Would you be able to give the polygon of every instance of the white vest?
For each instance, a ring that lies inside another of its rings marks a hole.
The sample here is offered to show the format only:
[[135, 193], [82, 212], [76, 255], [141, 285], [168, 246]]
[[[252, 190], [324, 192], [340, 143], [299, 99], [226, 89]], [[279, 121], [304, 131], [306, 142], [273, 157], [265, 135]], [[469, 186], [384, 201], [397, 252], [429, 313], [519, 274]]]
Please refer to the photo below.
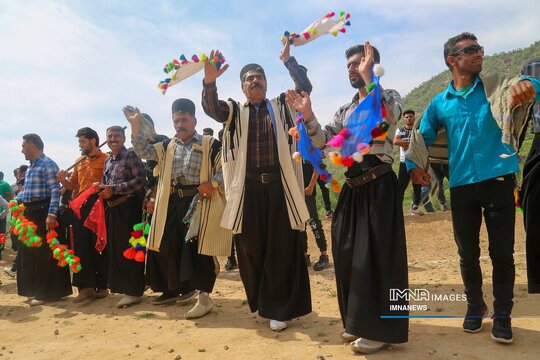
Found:
[[[234, 107], [232, 101], [228, 101], [229, 109], [229, 114], [223, 136], [222, 153], [222, 165], [227, 203], [221, 224], [222, 228], [231, 229], [235, 235], [242, 232], [247, 155], [247, 148], [249, 121], [249, 106], [236, 102], [239, 111], [233, 119]], [[270, 100], [275, 119], [275, 130], [282, 185], [284, 191], [291, 228], [295, 230], [305, 230], [305, 223], [310, 217], [305, 203], [302, 170], [301, 164], [292, 159], [292, 155], [296, 150], [296, 143], [294, 139], [290, 145], [288, 141], [288, 131], [291, 126], [287, 123], [284, 111], [288, 111], [294, 124], [294, 113], [288, 105], [281, 103], [278, 98]], [[235, 128], [233, 137], [230, 130], [232, 123]]]

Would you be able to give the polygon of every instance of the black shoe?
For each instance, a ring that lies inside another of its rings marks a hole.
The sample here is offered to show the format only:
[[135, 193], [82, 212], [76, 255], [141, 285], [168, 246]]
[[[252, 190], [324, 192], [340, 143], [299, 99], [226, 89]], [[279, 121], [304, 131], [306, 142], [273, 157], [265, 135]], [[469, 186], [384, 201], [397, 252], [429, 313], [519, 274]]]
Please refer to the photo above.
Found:
[[330, 266], [329, 261], [328, 255], [320, 255], [320, 257], [313, 267], [314, 271], [320, 271]]
[[239, 267], [238, 266], [235, 256], [230, 256], [229, 258], [228, 256], [227, 264], [226, 262], [225, 269], [227, 271], [231, 271]]
[[306, 267], [307, 266], [311, 266], [310, 256], [309, 254], [305, 254]]
[[152, 301], [151, 301], [153, 305], [161, 305], [169, 303], [175, 303], [178, 298], [178, 294], [173, 294], [165, 292], [163, 294], [156, 298], [152, 299]]
[[479, 332], [482, 328], [482, 320], [487, 317], [488, 311], [487, 305], [484, 303], [481, 307], [473, 306], [469, 305], [467, 311], [463, 324], [463, 331], [473, 333]]
[[503, 343], [509, 344], [513, 342], [513, 335], [511, 325], [511, 319], [509, 316], [499, 317], [493, 316], [493, 323], [492, 327], [491, 334], [492, 339], [498, 342]]

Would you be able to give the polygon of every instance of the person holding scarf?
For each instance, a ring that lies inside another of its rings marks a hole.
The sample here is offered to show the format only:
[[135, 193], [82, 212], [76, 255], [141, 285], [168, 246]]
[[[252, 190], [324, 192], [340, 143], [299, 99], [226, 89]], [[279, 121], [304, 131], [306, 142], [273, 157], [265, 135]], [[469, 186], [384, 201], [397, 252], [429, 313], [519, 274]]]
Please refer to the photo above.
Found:
[[[296, 149], [296, 142], [288, 132], [295, 124], [295, 113], [286, 103], [284, 94], [272, 99], [266, 97], [267, 81], [264, 69], [259, 64], [249, 64], [243, 67], [240, 73], [241, 87], [247, 101], [223, 101], [218, 99], [216, 79], [227, 70], [228, 64], [219, 69], [206, 60], [203, 84], [202, 105], [207, 115], [225, 125], [223, 138], [222, 159], [227, 204], [221, 226], [233, 230], [240, 274], [245, 288], [249, 305], [252, 312], [258, 311], [259, 315], [270, 320], [270, 328], [274, 331], [284, 330], [287, 326], [286, 321], [310, 313], [312, 309], [308, 273], [301, 241], [300, 232], [305, 230], [305, 224], [309, 217], [304, 199], [302, 167], [291, 158]], [[306, 69], [299, 66], [294, 57], [289, 57], [289, 42], [286, 41], [281, 58], [295, 82], [296, 88], [303, 91], [311, 91], [311, 85], [306, 75]], [[212, 51], [210, 59], [220, 52]]]

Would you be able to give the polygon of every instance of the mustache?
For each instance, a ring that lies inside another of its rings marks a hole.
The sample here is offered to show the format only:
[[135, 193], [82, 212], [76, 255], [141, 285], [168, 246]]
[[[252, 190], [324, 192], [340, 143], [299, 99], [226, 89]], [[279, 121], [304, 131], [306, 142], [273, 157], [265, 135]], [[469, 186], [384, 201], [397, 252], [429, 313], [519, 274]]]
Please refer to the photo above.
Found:
[[262, 85], [261, 85], [257, 83], [253, 84], [250, 88], [251, 89], [258, 88], [262, 89]]
[[187, 128], [183, 127], [179, 127], [177, 131], [180, 132], [181, 131], [186, 132], [187, 130]]

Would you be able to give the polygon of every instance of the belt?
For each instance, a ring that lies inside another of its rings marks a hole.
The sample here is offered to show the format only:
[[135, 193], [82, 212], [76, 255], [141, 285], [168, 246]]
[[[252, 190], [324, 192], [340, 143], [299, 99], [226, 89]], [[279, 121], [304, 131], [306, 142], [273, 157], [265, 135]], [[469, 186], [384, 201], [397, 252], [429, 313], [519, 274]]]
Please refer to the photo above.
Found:
[[107, 201], [107, 205], [109, 208], [117, 206], [123, 203], [133, 196], [135, 194], [131, 193], [133, 194], [128, 194], [120, 197], [116, 199], [111, 201]]
[[276, 181], [280, 178], [280, 174], [279, 172], [267, 173], [253, 173], [247, 172], [246, 174], [246, 178], [252, 180], [254, 180], [263, 184], [266, 184], [271, 183]]
[[378, 178], [394, 170], [391, 165], [386, 163], [377, 166], [371, 169], [365, 173], [359, 176], [352, 178], [347, 178], [346, 181], [349, 187], [353, 188], [361, 186]]
[[49, 207], [50, 202], [50, 198], [44, 198], [46, 199], [41, 199], [39, 200], [33, 199], [33, 201], [29, 202], [24, 202], [24, 205], [26, 209], [35, 209]]
[[176, 194], [177, 195], [181, 198], [187, 197], [191, 197], [195, 196], [198, 192], [198, 191], [197, 187], [189, 188], [178, 188], [174, 186], [171, 186], [170, 191], [170, 195]]

